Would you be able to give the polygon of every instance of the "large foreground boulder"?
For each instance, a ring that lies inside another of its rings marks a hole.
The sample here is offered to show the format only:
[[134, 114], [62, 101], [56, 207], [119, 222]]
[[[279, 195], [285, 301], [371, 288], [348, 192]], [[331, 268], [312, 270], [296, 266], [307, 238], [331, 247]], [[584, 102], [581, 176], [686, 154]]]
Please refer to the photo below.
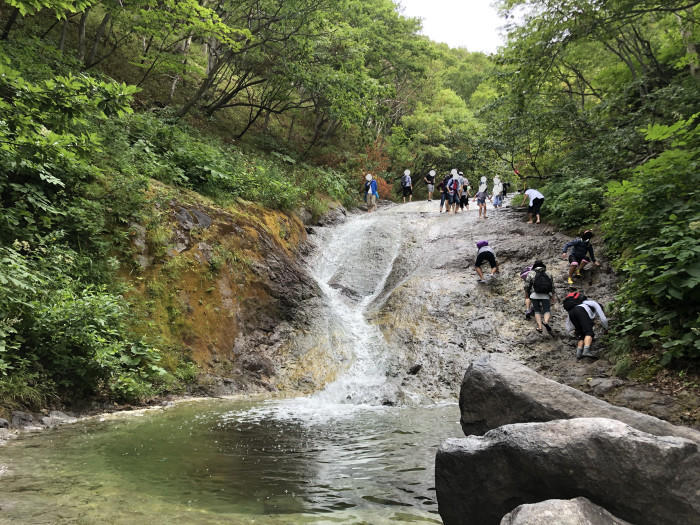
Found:
[[550, 525], [554, 524], [561, 525], [630, 525], [629, 523], [614, 516], [606, 510], [594, 504], [586, 498], [579, 497], [571, 500], [549, 500], [534, 504], [527, 504], [519, 506], [508, 514], [501, 520], [500, 525]]
[[618, 421], [600, 418], [584, 418], [546, 422], [505, 425], [484, 435], [444, 441], [436, 456], [436, 486], [439, 511], [445, 525], [481, 525], [498, 524], [502, 517], [519, 505], [553, 499], [568, 499], [583, 496], [623, 519], [639, 525], [696, 523], [700, 514], [700, 455], [696, 442], [672, 436], [658, 437], [635, 429]]
[[673, 425], [660, 419], [625, 408], [615, 406], [573, 388], [548, 379], [512, 359], [499, 354], [486, 354], [473, 361], [465, 373], [461, 387], [460, 396], [461, 426], [466, 435], [479, 434], [506, 424], [526, 422], [536, 422], [583, 417], [599, 417], [616, 419], [645, 432], [659, 436], [679, 436], [700, 443], [700, 432], [686, 427]]

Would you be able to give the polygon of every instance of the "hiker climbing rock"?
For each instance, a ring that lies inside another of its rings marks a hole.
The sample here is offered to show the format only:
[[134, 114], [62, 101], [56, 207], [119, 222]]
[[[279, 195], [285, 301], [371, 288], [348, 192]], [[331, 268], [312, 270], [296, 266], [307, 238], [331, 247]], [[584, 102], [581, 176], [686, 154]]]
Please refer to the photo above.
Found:
[[446, 184], [446, 189], [448, 204], [447, 210], [451, 213], [457, 213], [457, 209], [460, 199], [460, 182], [458, 173], [456, 169], [452, 169], [450, 175], [451, 175]]
[[546, 266], [541, 260], [537, 260], [533, 265], [531, 270], [526, 277], [524, 286], [526, 295], [530, 300], [532, 304], [537, 325], [536, 330], [542, 334], [543, 326], [551, 336], [553, 334], [549, 322], [551, 315], [551, 302], [556, 301], [556, 297], [554, 283], [552, 277], [546, 273]]
[[478, 249], [475, 265], [475, 270], [479, 277], [478, 282], [484, 282], [484, 274], [481, 266], [484, 262], [488, 262], [491, 268], [491, 276], [493, 276], [500, 271], [496, 260], [495, 253], [491, 247], [489, 247], [489, 242], [485, 240], [481, 240], [476, 243], [477, 251]]
[[540, 209], [545, 199], [543, 194], [537, 190], [531, 188], [524, 191], [524, 197], [522, 203], [523, 206], [529, 198], [528, 216], [529, 216], [528, 224], [533, 224], [533, 218], [536, 218], [536, 223], [540, 224]]
[[426, 184], [428, 192], [428, 199], [427, 197], [428, 202], [432, 201], [432, 198], [435, 186], [436, 170], [430, 170], [428, 174], [424, 177], [424, 181]]
[[[566, 243], [563, 247], [561, 257], [566, 259], [569, 248], [573, 248], [568, 258], [569, 262], [568, 280], [568, 284], [573, 284], [574, 271], [576, 276], [580, 276], [582, 271], [589, 262], [593, 262], [597, 267], [601, 264], [595, 260], [593, 248], [591, 241], [594, 233], [590, 230], [586, 230], [578, 237]], [[586, 257], [590, 254], [590, 260]]]
[[406, 203], [406, 197], [408, 197], [410, 203], [412, 199], [413, 188], [412, 181], [410, 174], [410, 170], [405, 170], [401, 180], [401, 183], [403, 195], [403, 202]]
[[572, 292], [567, 295], [561, 304], [568, 313], [566, 321], [566, 329], [568, 333], [574, 332], [577, 338], [577, 345], [576, 356], [577, 360], [583, 357], [597, 358], [597, 352], [593, 352], [591, 348], [593, 340], [595, 336], [593, 328], [595, 319], [599, 318], [602, 325], [607, 331], [608, 325], [607, 318], [600, 304], [594, 300], [588, 299], [580, 292]]
[[483, 212], [483, 218], [486, 219], [487, 215], [486, 200], [492, 201], [485, 190], [482, 191], [480, 187], [480, 189], [475, 195], [474, 201], [476, 201], [478, 206], [479, 214], [479, 218], [481, 218]]
[[367, 204], [368, 209], [368, 213], [376, 210], [377, 206], [377, 202], [379, 197], [378, 193], [377, 182], [372, 175], [368, 173], [365, 178], [366, 179], [365, 186], [365, 193]]

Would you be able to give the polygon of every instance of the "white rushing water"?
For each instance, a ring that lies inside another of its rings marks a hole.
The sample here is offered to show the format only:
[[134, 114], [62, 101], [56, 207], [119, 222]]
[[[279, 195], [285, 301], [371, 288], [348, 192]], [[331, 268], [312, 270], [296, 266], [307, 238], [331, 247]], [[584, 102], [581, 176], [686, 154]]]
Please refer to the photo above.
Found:
[[254, 419], [270, 417], [285, 419], [299, 419], [311, 423], [352, 416], [361, 410], [385, 410], [381, 403], [383, 388], [386, 383], [386, 347], [383, 335], [377, 326], [370, 324], [365, 317], [368, 308], [383, 290], [401, 248], [401, 222], [395, 214], [381, 212], [351, 217], [338, 227], [319, 229], [315, 237], [316, 254], [308, 263], [309, 271], [323, 292], [328, 315], [314, 329], [328, 332], [326, 339], [333, 345], [332, 354], [345, 356], [337, 379], [322, 390], [309, 397], [271, 401], [244, 414], [230, 414], [235, 419]]

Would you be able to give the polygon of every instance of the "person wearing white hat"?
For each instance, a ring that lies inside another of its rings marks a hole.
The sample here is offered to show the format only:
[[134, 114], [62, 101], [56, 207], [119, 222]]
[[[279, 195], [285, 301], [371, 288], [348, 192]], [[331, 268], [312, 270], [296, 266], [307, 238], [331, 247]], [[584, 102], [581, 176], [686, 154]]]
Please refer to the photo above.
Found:
[[401, 184], [403, 192], [403, 202], [406, 203], [406, 197], [408, 197], [410, 203], [412, 199], [412, 180], [410, 176], [410, 170], [404, 170], [404, 174], [401, 180]]
[[434, 190], [434, 186], [436, 175], [436, 170], [430, 170], [428, 174], [424, 177], [424, 181], [426, 184], [428, 191], [428, 202], [432, 201], [432, 197]]
[[376, 211], [377, 205], [378, 195], [377, 182], [372, 175], [368, 173], [365, 178], [366, 180], [365, 185], [366, 197], [368, 208], [368, 212]]

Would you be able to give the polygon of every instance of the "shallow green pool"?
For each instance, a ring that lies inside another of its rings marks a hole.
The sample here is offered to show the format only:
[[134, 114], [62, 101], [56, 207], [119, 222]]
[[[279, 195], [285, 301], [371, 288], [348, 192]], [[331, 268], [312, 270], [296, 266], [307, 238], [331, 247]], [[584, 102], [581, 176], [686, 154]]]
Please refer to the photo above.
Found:
[[324, 524], [440, 523], [434, 491], [434, 454], [442, 439], [461, 435], [458, 406], [445, 405], [422, 408], [367, 407], [350, 405], [317, 405], [313, 401], [303, 399], [261, 402], [213, 401], [186, 403], [161, 411], [77, 424], [35, 435], [27, 435], [0, 450], [0, 523], [159, 523]]

